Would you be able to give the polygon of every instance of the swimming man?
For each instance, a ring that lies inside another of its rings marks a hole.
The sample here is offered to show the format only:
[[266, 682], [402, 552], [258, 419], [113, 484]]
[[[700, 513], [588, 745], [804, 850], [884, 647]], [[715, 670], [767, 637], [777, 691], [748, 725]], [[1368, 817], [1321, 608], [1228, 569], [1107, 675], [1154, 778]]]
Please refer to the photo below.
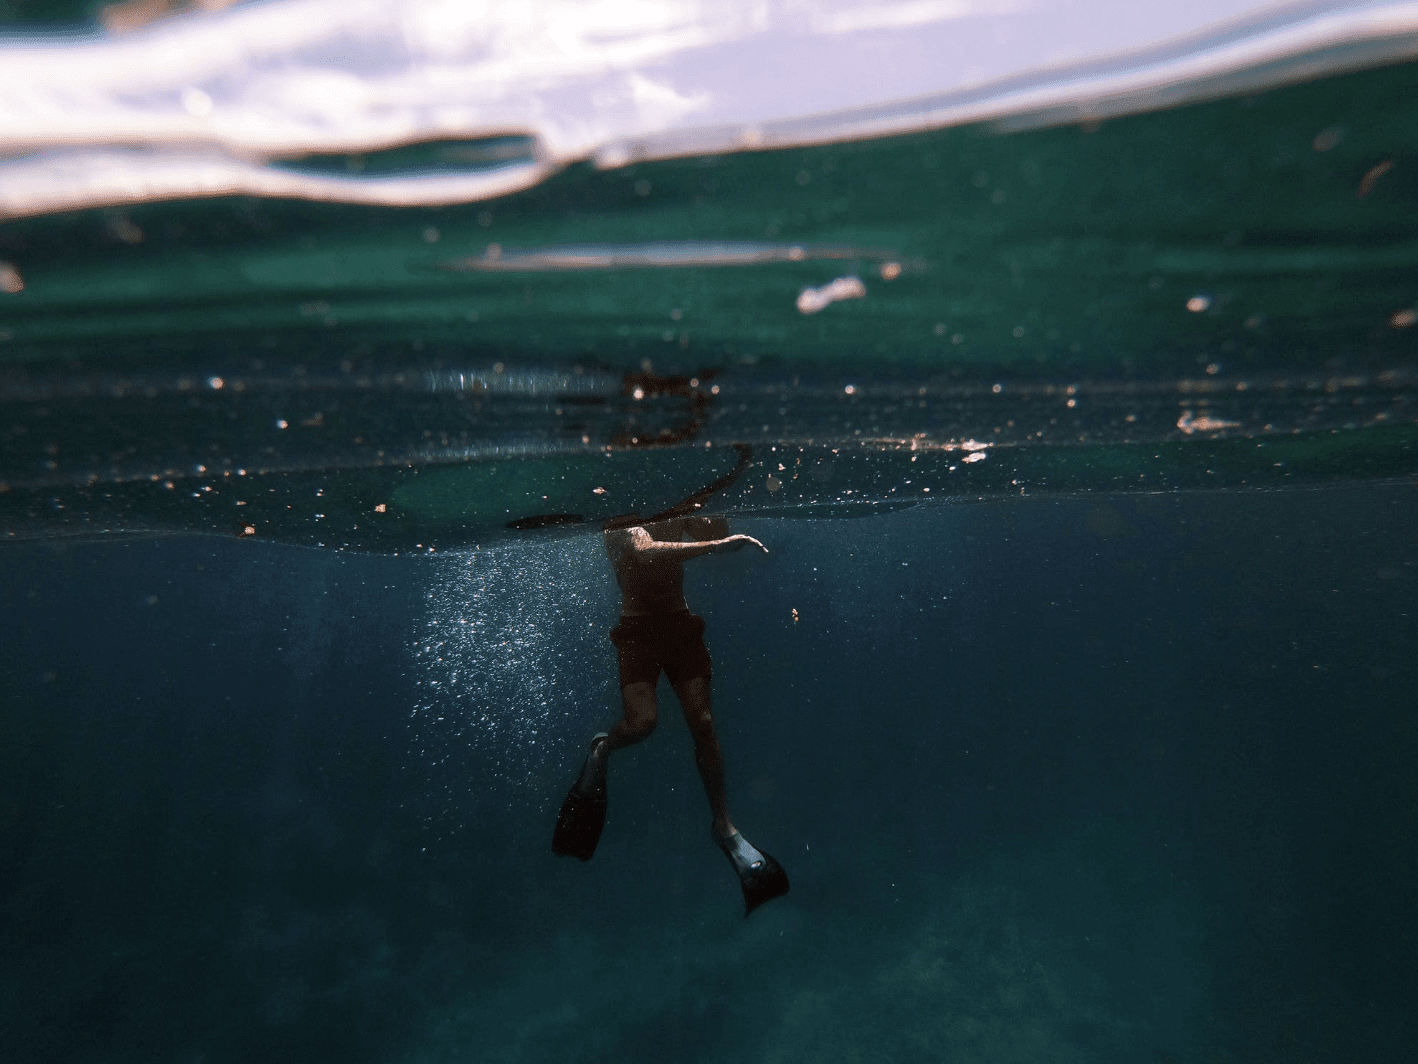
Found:
[[710, 692], [711, 662], [702, 638], [704, 621], [690, 612], [683, 593], [683, 563], [695, 557], [752, 547], [768, 553], [762, 542], [744, 534], [730, 535], [724, 519], [687, 515], [645, 522], [634, 514], [608, 520], [604, 529], [605, 546], [622, 595], [621, 619], [610, 635], [618, 653], [623, 716], [609, 732], [595, 735], [582, 772], [560, 812], [552, 846], [555, 852], [587, 860], [593, 855], [605, 820], [607, 763], [612, 752], [648, 738], [658, 721], [657, 682], [663, 669], [679, 700], [694, 743], [696, 760], [712, 813], [711, 833], [740, 876], [747, 912], [789, 890], [786, 874], [772, 857], [750, 845], [732, 824], [727, 804], [723, 755], [714, 727]]

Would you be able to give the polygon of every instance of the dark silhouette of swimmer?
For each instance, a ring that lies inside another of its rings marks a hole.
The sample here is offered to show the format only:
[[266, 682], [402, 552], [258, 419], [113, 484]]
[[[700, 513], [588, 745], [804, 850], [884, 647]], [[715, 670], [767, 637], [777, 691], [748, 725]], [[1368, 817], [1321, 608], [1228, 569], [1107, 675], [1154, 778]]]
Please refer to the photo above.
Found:
[[696, 761], [712, 813], [711, 833], [740, 876], [747, 912], [789, 890], [786, 874], [772, 857], [750, 845], [732, 823], [727, 803], [723, 755], [713, 722], [710, 687], [712, 665], [702, 637], [704, 621], [690, 612], [683, 593], [683, 564], [702, 555], [752, 548], [767, 553], [767, 548], [752, 536], [731, 534], [722, 518], [676, 515], [646, 520], [627, 514], [604, 525], [604, 543], [622, 595], [621, 619], [610, 634], [618, 653], [624, 716], [610, 730], [595, 737], [581, 774], [561, 810], [552, 844], [555, 852], [588, 860], [593, 854], [605, 820], [607, 763], [612, 752], [646, 739], [659, 720], [656, 687], [663, 669], [679, 700], [694, 743]]

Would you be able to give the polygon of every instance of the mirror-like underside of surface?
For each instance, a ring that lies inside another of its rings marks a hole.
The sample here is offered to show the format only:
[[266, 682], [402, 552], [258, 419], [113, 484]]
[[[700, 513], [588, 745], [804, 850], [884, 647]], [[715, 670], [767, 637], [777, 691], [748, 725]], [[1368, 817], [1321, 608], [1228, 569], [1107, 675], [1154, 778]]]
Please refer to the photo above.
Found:
[[[707, 449], [752, 444], [758, 465], [715, 505], [777, 512], [1023, 492], [1253, 486], [1413, 474], [1418, 186], [1408, 165], [1418, 134], [1418, 65], [1407, 64], [1105, 123], [1010, 132], [975, 126], [843, 145], [654, 162], [605, 171], [575, 165], [531, 191], [465, 207], [409, 211], [254, 200], [190, 202], [0, 222], [0, 527], [7, 538], [188, 529], [382, 550], [453, 546], [543, 525], [549, 514], [592, 521], [639, 505], [625, 487], [648, 474], [685, 496], [702, 486]], [[378, 167], [456, 164], [458, 152], [439, 145], [395, 152]]]

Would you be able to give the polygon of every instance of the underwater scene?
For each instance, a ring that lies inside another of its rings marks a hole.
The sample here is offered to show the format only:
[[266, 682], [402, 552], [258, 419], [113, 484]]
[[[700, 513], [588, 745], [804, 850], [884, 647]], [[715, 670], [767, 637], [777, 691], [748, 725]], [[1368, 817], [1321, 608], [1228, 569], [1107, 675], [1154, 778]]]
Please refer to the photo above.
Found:
[[438, 2], [0, 1], [0, 1057], [7, 1061], [408, 1064], [454, 1062], [1343, 1062], [1411, 1059], [1418, 1046], [1418, 56], [1418, 14], [1395, 2], [1124, 4], [1107, 1]]

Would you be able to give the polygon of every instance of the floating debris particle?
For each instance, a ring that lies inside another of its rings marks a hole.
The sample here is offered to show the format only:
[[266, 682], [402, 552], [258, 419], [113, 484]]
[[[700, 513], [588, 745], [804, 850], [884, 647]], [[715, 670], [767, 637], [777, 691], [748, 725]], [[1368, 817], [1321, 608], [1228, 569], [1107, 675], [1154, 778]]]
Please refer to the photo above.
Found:
[[1384, 160], [1368, 170], [1361, 180], [1356, 193], [1358, 198], [1367, 197], [1373, 190], [1379, 180], [1394, 167], [1392, 158]]
[[1210, 432], [1239, 427], [1240, 422], [1221, 419], [1203, 412], [1198, 415], [1189, 409], [1183, 411], [1177, 422], [1177, 428], [1188, 435], [1198, 432]]
[[1339, 126], [1330, 126], [1319, 132], [1312, 140], [1312, 150], [1318, 153], [1326, 152], [1336, 147], [1343, 140], [1344, 132], [1343, 128]]
[[804, 314], [817, 313], [835, 301], [866, 297], [866, 286], [857, 276], [843, 276], [820, 288], [804, 288], [797, 297], [796, 304], [798, 310]]

